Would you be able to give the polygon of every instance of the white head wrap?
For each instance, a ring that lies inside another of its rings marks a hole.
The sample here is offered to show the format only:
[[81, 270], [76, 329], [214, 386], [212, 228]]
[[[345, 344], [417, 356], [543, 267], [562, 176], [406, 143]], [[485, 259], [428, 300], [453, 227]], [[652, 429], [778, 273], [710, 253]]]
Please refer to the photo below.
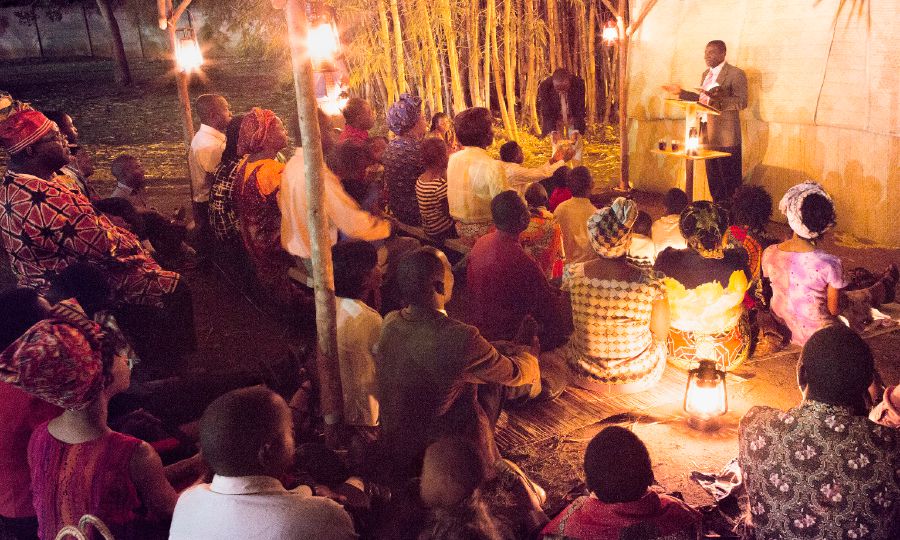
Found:
[[821, 185], [815, 182], [805, 182], [794, 186], [787, 191], [779, 203], [779, 209], [786, 218], [791, 229], [799, 236], [806, 239], [813, 240], [820, 237], [832, 228], [835, 224], [834, 219], [829, 225], [817, 232], [809, 230], [803, 222], [801, 210], [803, 202], [808, 195], [817, 194], [824, 197], [833, 204], [833, 200], [823, 188]]

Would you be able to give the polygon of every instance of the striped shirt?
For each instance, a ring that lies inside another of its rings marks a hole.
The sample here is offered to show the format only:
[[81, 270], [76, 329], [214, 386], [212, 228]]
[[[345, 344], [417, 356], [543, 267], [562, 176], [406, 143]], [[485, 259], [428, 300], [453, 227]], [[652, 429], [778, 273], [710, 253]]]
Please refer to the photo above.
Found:
[[454, 227], [454, 222], [449, 213], [447, 194], [447, 180], [442, 177], [434, 178], [428, 171], [418, 177], [416, 184], [416, 195], [424, 229], [427, 236], [438, 238], [446, 235]]

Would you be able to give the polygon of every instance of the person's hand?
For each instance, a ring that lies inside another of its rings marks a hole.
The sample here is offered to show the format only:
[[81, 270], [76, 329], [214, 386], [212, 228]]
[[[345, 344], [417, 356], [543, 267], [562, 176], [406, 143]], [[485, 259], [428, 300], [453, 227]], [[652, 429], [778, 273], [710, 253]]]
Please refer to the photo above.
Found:
[[[565, 145], [562, 149], [564, 153], [563, 160], [567, 162], [571, 160], [575, 157], [576, 151], [573, 145]], [[576, 139], [577, 141], [577, 134]]]
[[337, 502], [341, 504], [345, 504], [347, 502], [347, 498], [343, 495], [339, 494], [328, 487], [320, 484], [316, 484], [313, 488], [314, 495], [328, 498]]
[[683, 89], [679, 86], [681, 85], [673, 84], [667, 84], [669, 85], [664, 85], [663, 84], [662, 89], [667, 92], [674, 95], [679, 95], [682, 90]]

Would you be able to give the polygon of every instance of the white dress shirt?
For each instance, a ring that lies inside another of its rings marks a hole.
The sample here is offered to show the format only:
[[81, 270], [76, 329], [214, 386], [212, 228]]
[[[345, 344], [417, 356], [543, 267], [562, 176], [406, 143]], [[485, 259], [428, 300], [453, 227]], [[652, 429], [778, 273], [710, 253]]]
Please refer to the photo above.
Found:
[[[307, 258], [311, 257], [311, 248], [308, 222], [309, 213], [302, 148], [297, 147], [293, 157], [286, 164], [278, 196], [278, 202], [281, 213], [281, 237], [282, 245], [287, 252], [296, 257]], [[323, 177], [324, 205], [329, 224], [329, 234], [332, 245], [336, 244], [339, 230], [347, 236], [359, 240], [372, 241], [387, 238], [391, 231], [389, 222], [379, 218], [360, 208], [358, 204], [344, 189], [339, 179], [325, 166]]]
[[196, 540], [255, 539], [264, 540], [341, 540], [357, 538], [351, 518], [339, 504], [327, 498], [314, 496], [306, 485], [288, 492], [276, 478], [264, 476], [227, 477], [215, 475], [211, 484], [199, 484], [184, 491], [178, 499], [170, 527], [170, 540]]
[[374, 426], [378, 425], [379, 403], [375, 397], [376, 387], [374, 351], [380, 336], [383, 320], [380, 314], [360, 300], [348, 298], [337, 298], [337, 315], [336, 320], [339, 364], [344, 403], [344, 419], [346, 424], [356, 426]]
[[208, 202], [212, 184], [207, 180], [207, 174], [214, 174], [220, 162], [226, 143], [226, 138], [225, 134], [203, 123], [192, 139], [189, 155], [189, 165], [193, 190], [193, 202]]
[[554, 212], [554, 216], [561, 227], [566, 264], [586, 262], [599, 257], [591, 246], [588, 234], [587, 223], [589, 219], [598, 210], [587, 197], [574, 197], [559, 204]]
[[561, 160], [553, 163], [549, 163], [536, 167], [526, 167], [518, 163], [502, 162], [508, 187], [515, 190], [523, 196], [528, 187], [533, 183], [549, 177], [559, 168], [566, 164]]
[[507, 189], [506, 175], [502, 162], [490, 156], [486, 150], [478, 147], [464, 147], [463, 149], [451, 155], [448, 162], [447, 175], [448, 182], [447, 191], [450, 216], [463, 223], [483, 223], [493, 221], [490, 207], [492, 199], [498, 194]]
[[651, 228], [651, 235], [657, 255], [670, 246], [675, 249], [687, 249], [686, 242], [680, 231], [679, 222], [681, 217], [677, 214], [672, 214], [663, 216], [654, 222]]

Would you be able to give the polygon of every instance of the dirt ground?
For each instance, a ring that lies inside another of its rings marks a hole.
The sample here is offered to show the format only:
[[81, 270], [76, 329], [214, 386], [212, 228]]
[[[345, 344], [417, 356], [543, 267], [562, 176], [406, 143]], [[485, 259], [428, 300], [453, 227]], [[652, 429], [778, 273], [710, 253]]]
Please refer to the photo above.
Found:
[[[147, 70], [148, 75], [131, 88], [123, 90], [96, 81], [35, 84], [33, 78], [4, 81], [4, 88], [17, 98], [31, 102], [39, 109], [61, 109], [71, 114], [81, 132], [83, 145], [94, 154], [98, 171], [94, 178], [103, 194], [113, 188], [108, 163], [120, 153], [133, 153], [143, 161], [149, 178], [151, 199], [164, 213], [189, 204], [178, 108], [173, 84], [162, 81], [160, 70]], [[642, 418], [630, 424], [649, 446], [658, 482], [669, 490], [682, 491], [690, 503], [707, 504], [711, 499], [687, 478], [691, 470], [716, 471], [737, 454], [736, 426], [741, 415], [755, 403], [787, 408], [796, 404], [800, 398], [795, 382], [796, 351], [759, 361], [752, 359], [736, 373], [747, 380], [729, 388], [729, 411], [722, 428], [711, 434], [687, 428], [677, 403], [642, 412]], [[303, 354], [309, 344], [297, 339], [298, 329], [310, 321], [293, 320], [271, 312], [259, 297], [227, 279], [217, 268], [207, 265], [186, 273], [193, 289], [200, 348], [193, 366], [210, 373], [240, 368], [272, 375], [274, 367]], [[503, 450], [548, 490], [550, 507], [558, 507], [565, 493], [580, 482], [581, 457], [588, 440], [602, 426], [595, 424], [536, 445]], [[268, 107], [287, 118], [293, 104], [292, 90], [281, 73], [228, 73], [222, 71], [211, 74], [205, 83], [191, 86], [192, 97], [212, 91], [225, 95], [236, 112], [257, 105]], [[890, 262], [900, 262], [900, 250], [866, 245], [852, 238], [835, 235], [825, 247], [842, 257], [846, 267], [864, 266], [879, 271]], [[585, 160], [595, 175], [595, 191], [604, 192], [617, 174], [618, 157], [612, 130], [605, 128], [591, 134]], [[896, 331], [870, 339], [886, 382], [900, 381], [900, 332]], [[522, 141], [530, 162], [537, 163], [548, 157], [548, 145], [528, 136]], [[660, 195], [635, 193], [636, 200], [655, 218], [663, 214]], [[772, 231], [787, 236], [786, 227], [772, 223]]]

